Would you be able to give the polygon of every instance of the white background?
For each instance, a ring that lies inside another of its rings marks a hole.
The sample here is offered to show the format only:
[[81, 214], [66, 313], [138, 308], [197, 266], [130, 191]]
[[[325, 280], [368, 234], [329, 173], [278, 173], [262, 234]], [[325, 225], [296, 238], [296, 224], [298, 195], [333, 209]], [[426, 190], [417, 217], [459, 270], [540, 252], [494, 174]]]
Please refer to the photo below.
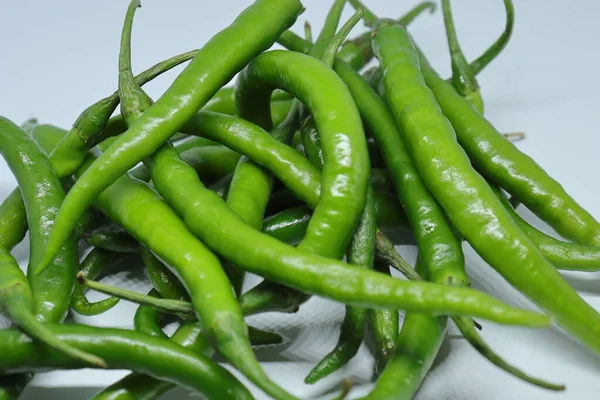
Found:
[[[501, 131], [525, 131], [528, 138], [518, 146], [532, 156], [584, 206], [600, 218], [599, 188], [600, 85], [598, 49], [600, 4], [597, 0], [562, 1], [557, 0], [518, 0], [516, 6], [516, 25], [513, 39], [502, 55], [480, 75], [487, 116]], [[116, 89], [118, 43], [127, 0], [67, 1], [1, 0], [0, 36], [0, 113], [18, 124], [31, 117], [68, 128], [82, 109]], [[541, 399], [580, 400], [597, 398], [600, 387], [600, 364], [597, 358], [555, 330], [535, 331], [484, 324], [484, 337], [506, 358], [535, 375], [567, 384], [569, 390], [560, 394], [546, 392], [517, 381], [480, 358], [461, 339], [453, 337], [446, 342], [440, 362], [430, 375], [419, 395], [419, 399], [453, 400], [462, 399], [498, 400], [509, 399]], [[133, 65], [136, 72], [172, 55], [198, 47], [230, 22], [251, 1], [233, 0], [205, 1], [178, 0], [174, 1], [146, 0], [137, 15], [133, 33]], [[313, 298], [297, 316], [268, 316], [257, 322], [257, 326], [271, 326], [300, 337], [282, 348], [262, 351], [265, 367], [274, 379], [305, 398], [311, 398], [326, 388], [334, 386], [346, 375], [367, 380], [371, 360], [365, 348], [348, 368], [312, 390], [301, 384], [304, 374], [334, 345], [336, 338], [335, 324], [341, 317], [341, 308], [333, 303]], [[463, 48], [469, 58], [477, 57], [505, 27], [502, 0], [455, 0], [453, 4], [456, 24]], [[422, 15], [410, 29], [435, 66], [446, 76], [450, 70], [440, 11], [433, 15]], [[468, 262], [474, 285], [514, 304], [532, 307], [524, 298], [511, 289], [467, 249]], [[88, 371], [39, 375], [34, 386], [104, 386], [122, 374], [115, 372], [94, 373]], [[591, 304], [600, 309], [600, 274], [565, 274]], [[310, 20], [316, 35], [331, 1], [304, 0], [307, 10], [293, 29], [301, 33], [303, 21]], [[417, 1], [371, 0], [366, 3], [378, 14], [396, 18]], [[4, 163], [0, 160], [0, 197], [4, 197], [16, 183]], [[160, 96], [175, 74], [170, 73], [147, 85], [146, 89], [154, 97]], [[63, 391], [57, 398], [84, 398], [97, 390], [90, 388], [86, 390]], [[31, 388], [25, 397], [31, 399], [42, 397], [42, 391]], [[128, 318], [134, 307], [122, 307], [120, 312]], [[26, 247], [21, 246], [19, 258], [22, 262]], [[130, 319], [124, 319], [118, 325], [127, 326]], [[367, 386], [352, 393], [365, 393]], [[171, 398], [181, 398], [183, 391]], [[349, 6], [344, 17], [351, 14]]]

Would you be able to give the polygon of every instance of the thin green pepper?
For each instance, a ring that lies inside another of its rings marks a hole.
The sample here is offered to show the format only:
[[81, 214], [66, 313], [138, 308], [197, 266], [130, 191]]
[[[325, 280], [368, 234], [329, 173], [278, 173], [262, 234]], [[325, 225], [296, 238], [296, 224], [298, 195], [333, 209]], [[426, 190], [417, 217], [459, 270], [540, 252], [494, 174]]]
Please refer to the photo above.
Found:
[[421, 70], [428, 87], [433, 93], [442, 111], [454, 128], [458, 141], [481, 173], [510, 193], [563, 236], [581, 244], [594, 245], [600, 244], [600, 223], [577, 203], [564, 189], [560, 184], [551, 177], [532, 159], [523, 153], [513, 144], [504, 138], [483, 116], [473, 110], [468, 102], [464, 99], [429, 66], [426, 60], [422, 57]]
[[[48, 325], [50, 331], [61, 340], [84, 351], [92, 353], [107, 360], [110, 369], [127, 369], [147, 374], [161, 380], [165, 380], [203, 394], [208, 398], [221, 399], [249, 399], [253, 398], [244, 386], [230, 373], [215, 362], [204, 356], [170, 341], [128, 330], [91, 327], [76, 325]], [[0, 361], [0, 370], [2, 374], [20, 372], [41, 371], [49, 369], [80, 369], [86, 365], [48, 349], [37, 346], [22, 333], [12, 330], [0, 331], [0, 349], [4, 355]]]
[[[423, 312], [467, 314], [509, 323], [521, 323], [531, 326], [547, 325], [549, 320], [546, 316], [510, 308], [484, 294], [470, 289], [445, 287], [424, 282], [407, 282], [357, 267], [311, 254], [284, 244], [249, 227], [228, 209], [225, 203], [216, 193], [204, 188], [192, 168], [179, 159], [176, 150], [164, 146], [154, 157], [151, 169], [153, 182], [179, 182], [171, 191], [163, 190], [161, 194], [167, 199], [175, 210], [183, 216], [187, 227], [216, 251], [240, 267], [269, 279], [308, 293], [317, 294], [353, 305], [392, 308], [417, 309]], [[125, 186], [130, 190], [120, 190], [121, 196], [110, 204], [106, 211], [116, 220], [116, 210], [129, 204], [136, 196], [153, 197], [152, 192], [144, 185], [129, 179], [125, 176], [106, 193], [100, 196], [99, 201]], [[163, 225], [160, 221], [165, 219], [150, 208], [151, 202], [148, 198], [144, 214], [148, 224]], [[163, 169], [156, 167], [162, 157], [170, 163], [177, 164], [177, 168]], [[178, 187], [187, 187], [186, 196], [181, 196]], [[219, 220], [218, 226], [206, 222]], [[165, 203], [156, 200], [156, 207]]]
[[255, 56], [270, 47], [281, 33], [292, 25], [301, 10], [301, 3], [297, 0], [258, 0], [239, 15], [233, 24], [217, 34], [199, 51], [191, 62], [175, 80], [170, 87], [124, 134], [120, 135], [110, 148], [100, 156], [94, 166], [86, 170], [85, 176], [81, 177], [67, 195], [56, 218], [52, 236], [46, 249], [46, 256], [35, 268], [35, 272], [39, 273], [45, 269], [69, 234], [79, 217], [100, 193], [130, 168], [152, 153], [202, 107], [206, 104], [219, 88], [229, 80]]
[[[51, 162], [55, 171], [61, 178], [70, 175], [84, 157], [87, 150], [102, 137], [107, 137], [109, 134], [103, 134], [103, 121], [107, 120], [118, 104], [119, 99], [117, 91], [114, 94], [96, 103], [84, 110], [75, 122], [74, 127], [63, 137], [59, 148], [55, 150], [58, 141], [46, 149], [46, 144], [50, 145], [49, 140], [40, 140], [36, 134], [37, 128], [33, 130], [32, 134], [40, 144], [45, 152], [52, 152]], [[17, 187], [0, 205], [0, 246], [10, 249], [23, 240], [27, 230], [26, 216], [25, 209], [19, 189]], [[141, 85], [145, 84], [159, 75], [190, 59], [196, 54], [197, 49], [171, 58], [153, 66], [136, 77], [136, 81]], [[46, 135], [46, 139], [56, 139], [57, 135]], [[36, 127], [41, 129], [42, 125]]]
[[[74, 284], [73, 277], [67, 275], [74, 272], [77, 263], [74, 242], [70, 241], [61, 250], [57, 259], [43, 276], [28, 280], [8, 250], [0, 246], [1, 275], [0, 280], [0, 308], [30, 336], [72, 357], [97, 366], [106, 366], [103, 360], [95, 356], [79, 350], [62, 342], [45, 327], [44, 323], [62, 321], [68, 309], [69, 298]], [[48, 159], [30, 137], [16, 125], [4, 118], [0, 118], [0, 151], [17, 180], [25, 203], [29, 225], [33, 227], [30, 236], [30, 260], [38, 260], [58, 205], [64, 195], [58, 179], [53, 173]]]
[[[193, 271], [186, 271], [180, 267], [177, 271], [190, 292], [194, 307], [208, 334], [214, 338], [218, 350], [237, 368], [254, 383], [270, 395], [278, 399], [294, 399], [294, 397], [286, 392], [271, 381], [262, 369], [252, 350], [242, 312], [231, 290], [231, 284], [217, 258], [199, 242], [196, 243], [197, 255], [201, 257], [203, 264], [201, 273], [197, 274], [194, 281], [184, 279], [185, 274], [189, 275]], [[152, 99], [135, 83], [131, 69], [130, 38], [134, 14], [139, 5], [139, 0], [133, 0], [128, 9], [123, 30], [119, 63], [119, 92], [122, 99], [120, 112], [130, 128], [152, 108]], [[154, 180], [154, 185], [159, 189], [165, 184]], [[165, 168], [168, 175], [169, 165], [159, 165], [154, 168]], [[171, 181], [170, 185], [174, 184], [181, 190], [175, 181]], [[202, 295], [198, 295], [198, 289], [202, 290]]]
[[[303, 244], [312, 252], [337, 258], [341, 258], [364, 208], [369, 168], [365, 137], [359, 115], [347, 89], [338, 77], [318, 60], [298, 53], [274, 50], [262, 54], [254, 59], [241, 73], [236, 84], [236, 96], [240, 116], [256, 123], [263, 128], [270, 129], [272, 124], [268, 106], [268, 99], [274, 86], [279, 86], [283, 89], [292, 93], [305, 104], [315, 119], [322, 141], [325, 160], [322, 177], [322, 188], [318, 204], [312, 217]], [[328, 85], [328, 92], [321, 89], [325, 81]]]
[[560, 270], [585, 271], [596, 271], [600, 270], [600, 247], [594, 247], [561, 241], [542, 232], [533, 227], [518, 214], [499, 190], [492, 185], [502, 203], [506, 209], [520, 228], [540, 250], [544, 257]]
[[[387, 99], [399, 126], [403, 127], [403, 139], [413, 157], [413, 161], [428, 188], [440, 203], [453, 224], [483, 258], [516, 288], [552, 314], [563, 327], [596, 351], [600, 352], [600, 315], [577, 295], [513, 221], [482, 177], [472, 167], [470, 161], [458, 144], [451, 124], [440, 111], [433, 93], [427, 87], [419, 66], [419, 57], [410, 37], [404, 28], [392, 21], [377, 22], [377, 29], [374, 34], [373, 47], [382, 67]], [[471, 106], [450, 87], [453, 93], [472, 110]]]

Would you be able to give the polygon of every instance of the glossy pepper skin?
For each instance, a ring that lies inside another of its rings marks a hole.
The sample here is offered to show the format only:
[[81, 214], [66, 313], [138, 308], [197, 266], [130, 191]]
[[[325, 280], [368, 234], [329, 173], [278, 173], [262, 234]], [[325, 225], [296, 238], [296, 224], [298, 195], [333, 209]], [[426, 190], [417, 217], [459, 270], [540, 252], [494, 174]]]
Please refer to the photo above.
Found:
[[54, 257], [59, 247], [70, 232], [78, 218], [102, 191], [141, 160], [153, 153], [162, 143], [170, 137], [210, 99], [214, 94], [255, 56], [270, 47], [281, 33], [292, 25], [301, 10], [301, 3], [297, 0], [258, 0], [241, 13], [233, 23], [213, 37], [196, 55], [187, 67], [175, 80], [167, 91], [123, 134], [98, 159], [77, 182], [68, 194], [57, 217], [53, 236], [46, 249], [46, 256], [36, 268], [36, 272], [43, 270]]
[[28, 270], [28, 279], [33, 293], [34, 311], [39, 321], [45, 323], [61, 322], [66, 316], [70, 303], [70, 296], [73, 290], [75, 273], [78, 263], [75, 242], [72, 236], [61, 246], [60, 251], [44, 274], [36, 275], [32, 273], [33, 266], [37, 264], [44, 255], [44, 250], [57, 213], [57, 209], [64, 199], [64, 191], [47, 158], [23, 131], [7, 119], [0, 118], [1, 150], [9, 165], [14, 166], [13, 171], [20, 181], [20, 189], [23, 195], [28, 223], [32, 228], [30, 234], [30, 256]]
[[[106, 359], [110, 369], [127, 369], [147, 374], [159, 379], [168, 381], [204, 395], [208, 398], [223, 399], [249, 399], [253, 398], [244, 386], [225, 369], [205, 356], [170, 341], [127, 330], [91, 327], [76, 325], [49, 325], [50, 330], [62, 340], [71, 345]], [[0, 347], [5, 355], [0, 362], [0, 372], [4, 374], [8, 373], [42, 371], [49, 368], [58, 369], [80, 369], [86, 365], [51, 350], [37, 346], [23, 334], [14, 330], [0, 331]]]
[[[113, 384], [94, 397], [93, 400], [153, 400], [177, 386], [173, 381], [163, 380], [141, 373], [131, 373], [119, 381]], [[204, 335], [200, 324], [196, 322], [189, 322], [181, 325], [170, 339], [174, 343], [191, 351], [195, 354], [201, 354], [210, 357], [213, 351]], [[158, 331], [153, 331], [156, 336], [160, 335]]]
[[[236, 166], [227, 192], [226, 200], [229, 207], [248, 224], [259, 230], [270, 199], [274, 181], [273, 174], [246, 157], [242, 157]], [[295, 100], [285, 119], [270, 132], [271, 136], [276, 140], [288, 145], [299, 123], [299, 103]], [[227, 265], [230, 279], [237, 296], [241, 293], [245, 272], [231, 265]]]
[[[103, 138], [111, 136], [103, 132], [106, 122], [119, 103], [118, 91], [110, 96], [101, 100], [84, 110], [75, 122], [73, 129], [60, 135], [60, 128], [39, 124], [30, 133], [46, 153], [51, 153], [52, 166], [59, 177], [63, 178], [73, 173], [82, 162], [88, 149]], [[11, 248], [23, 240], [27, 229], [24, 204], [19, 190], [17, 187], [0, 205], [0, 245], [6, 248]], [[190, 59], [196, 54], [197, 50], [193, 50], [170, 58], [155, 65], [136, 76], [136, 82], [142, 85], [159, 75]]]
[[[214, 339], [217, 348], [231, 363], [254, 383], [275, 399], [293, 399], [295, 398], [273, 383], [262, 369], [252, 350], [247, 329], [242, 312], [231, 290], [231, 283], [217, 259], [208, 249], [203, 248], [203, 252], [198, 251], [204, 246], [198, 241], [196, 256], [203, 258], [201, 273], [182, 271], [191, 267], [190, 265], [180, 264], [179, 275], [190, 290], [196, 313], [206, 328], [205, 332]], [[122, 97], [121, 113], [130, 128], [152, 107], [153, 101], [134, 81], [131, 65], [131, 46], [130, 39], [134, 15], [140, 1], [135, 0], [130, 3], [123, 28], [119, 61], [119, 91]], [[153, 180], [154, 185], [159, 191], [172, 190], [174, 184], [181, 196], [187, 196], [186, 192], [174, 180], [160, 181]], [[164, 162], [155, 167], [162, 169], [164, 174], [169, 175], [171, 167], [168, 162]], [[195, 280], [191, 281], [184, 278], [185, 273], [195, 275]], [[199, 302], [198, 289], [203, 290]]]
[[[61, 342], [48, 330], [45, 324], [49, 322], [61, 322], [66, 315], [70, 296], [74, 282], [72, 274], [77, 266], [75, 244], [72, 240], [61, 249], [58, 257], [42, 277], [27, 278], [7, 249], [0, 246], [0, 308], [19, 326], [32, 337], [54, 348], [92, 364], [103, 366], [103, 361], [94, 356], [84, 353]], [[53, 172], [47, 157], [25, 131], [5, 118], [0, 117], [0, 153], [15, 176], [23, 197], [29, 223], [32, 227], [30, 235], [30, 260], [39, 259], [58, 203], [65, 197], [59, 181]]]
[[531, 158], [519, 150], [516, 146], [506, 139], [481, 115], [474, 110], [466, 100], [461, 98], [451, 85], [447, 84], [423, 59], [421, 69], [427, 85], [433, 93], [445, 117], [452, 123], [458, 141], [472, 161], [485, 176], [516, 197], [526, 206], [563, 236], [581, 244], [592, 245], [600, 245], [600, 223], [574, 200], [557, 181], [551, 177]]
[[[600, 316], [570, 287], [521, 230], [517, 227], [494, 194], [485, 180], [472, 168], [469, 158], [456, 142], [456, 138], [452, 126], [442, 113], [432, 92], [428, 88], [421, 73], [418, 55], [410, 37], [404, 28], [391, 21], [380, 21], [374, 36], [373, 45], [376, 56], [381, 62], [387, 99], [399, 126], [403, 128], [403, 139], [424, 182], [442, 206], [453, 224], [481, 256], [511, 284], [553, 315], [561, 325], [594, 350], [600, 353]], [[458, 101], [466, 101], [459, 96]]]
[[[481, 313], [502, 321], [538, 325], [547, 325], [547, 317], [505, 307], [488, 296], [469, 289], [444, 287], [423, 282], [405, 282], [374, 272], [311, 254], [284, 244], [249, 227], [231, 211], [217, 194], [198, 185], [199, 180], [194, 171], [180, 159], [178, 169], [170, 169], [171, 173], [161, 177], [161, 170], [150, 166], [153, 182], [175, 179], [174, 171], [178, 171], [177, 180], [180, 185], [195, 189], [188, 196], [182, 197], [176, 192], [163, 191], [163, 195], [183, 218], [188, 228], [214, 250], [240, 267], [274, 281], [308, 293], [317, 294], [350, 304], [365, 306], [427, 310], [434, 313]], [[143, 184], [122, 180], [122, 185], [132, 186], [132, 190], [120, 192], [133, 196], [134, 186], [138, 196], [148, 197], [152, 192]], [[164, 146], [154, 157], [154, 164], [161, 157], [167, 157], [173, 162], [177, 160], [176, 150]], [[122, 205], [131, 201], [124, 196], [119, 200]], [[218, 220], [218, 225], [206, 223]], [[437, 307], [450, 308], [443, 311]]]
[[[129, 231], [138, 241], [146, 246], [176, 270], [190, 293], [194, 309], [206, 328], [204, 332], [217, 341], [221, 340], [224, 346], [230, 346], [237, 349], [239, 355], [242, 344], [237, 341], [225, 341], [224, 338], [238, 336], [243, 338], [246, 332], [233, 329], [244, 323], [239, 306], [231, 291], [231, 287], [216, 256], [206, 248], [186, 228], [183, 223], [161, 198], [144, 184], [125, 175], [101, 194], [96, 201], [96, 205], [113, 220]], [[177, 238], [178, 246], [174, 247], [170, 241], [165, 241], [164, 237]], [[83, 165], [83, 169], [94, 159], [90, 159], [88, 163]], [[196, 265], [203, 265], [203, 269], [198, 269]], [[223, 329], [229, 329], [224, 335]], [[219, 294], [216, 298], [215, 291]]]
[[575, 243], [561, 241], [540, 231], [532, 226], [517, 213], [498, 188], [491, 184], [492, 187], [506, 209], [520, 228], [540, 250], [546, 259], [552, 263], [557, 268], [562, 270], [583, 271], [596, 271], [600, 270], [600, 247], [596, 246], [588, 246]]
[[[460, 241], [453, 232], [442, 209], [423, 181], [411, 160], [411, 156], [402, 139], [400, 130], [387, 104], [354, 69], [341, 60], [335, 60], [334, 69], [346, 84], [356, 103], [366, 127], [372, 134], [382, 154], [392, 181], [421, 251], [424, 262], [433, 268], [448, 271], [449, 265], [459, 268], [464, 268], [464, 258]], [[288, 34], [283, 41], [280, 36], [279, 43], [295, 51], [307, 51], [308, 44], [296, 35]]]
[[[294, 94], [308, 109], [313, 116], [320, 135], [325, 161], [322, 176], [322, 187], [319, 202], [311, 219], [304, 242], [308, 250], [314, 253], [338, 258], [342, 257], [364, 208], [368, 178], [369, 165], [366, 141], [359, 114], [345, 85], [333, 72], [318, 60], [301, 54], [275, 50], [264, 53], [257, 57], [242, 71], [236, 83], [236, 99], [240, 116], [249, 120], [266, 129], [270, 129], [272, 123], [268, 105], [270, 94], [275, 86]], [[324, 92], [321, 86], [326, 83], [330, 89]]]

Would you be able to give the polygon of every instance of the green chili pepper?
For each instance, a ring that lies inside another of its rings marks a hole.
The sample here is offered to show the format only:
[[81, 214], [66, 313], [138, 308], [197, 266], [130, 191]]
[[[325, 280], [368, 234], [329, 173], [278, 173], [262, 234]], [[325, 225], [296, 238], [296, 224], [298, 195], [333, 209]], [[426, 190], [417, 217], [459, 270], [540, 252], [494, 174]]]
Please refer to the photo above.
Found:
[[502, 136], [484, 117], [472, 110], [467, 101], [461, 98], [455, 90], [435, 73], [424, 59], [420, 66], [424, 77], [446, 117], [452, 124], [459, 142], [481, 173], [510, 193], [562, 235], [582, 244], [595, 245], [600, 244], [600, 224], [569, 195], [560, 184], [551, 177], [534, 161]]
[[[340, 336], [334, 349], [323, 358], [309, 373], [305, 379], [305, 383], [314, 383], [347, 364], [357, 352], [361, 344], [364, 335], [367, 310], [361, 307], [346, 306], [345, 316], [341, 326]], [[348, 263], [371, 269], [373, 264], [375, 245], [376, 224], [375, 213], [374, 196], [372, 188], [368, 187], [365, 209], [349, 246], [348, 255]], [[362, 17], [362, 11], [358, 10], [342, 27], [338, 33], [332, 39], [322, 55], [323, 62], [331, 68], [338, 48], [354, 26]], [[305, 148], [314, 147], [316, 156], [308, 155], [312, 162], [320, 168], [324, 167], [324, 162], [314, 121], [312, 117], [306, 119], [301, 128], [301, 133], [316, 139], [305, 141]], [[312, 50], [312, 54], [319, 51], [316, 44]], [[303, 294], [299, 292], [298, 297], [302, 300]]]
[[[72, 130], [65, 134], [59, 148], [54, 151], [58, 141], [49, 147], [42, 148], [46, 152], [53, 152], [50, 159], [53, 168], [60, 178], [70, 175], [84, 157], [86, 151], [103, 136], [107, 138], [108, 134], [103, 134], [103, 121], [107, 120], [118, 104], [119, 99], [117, 91], [114, 94], [102, 100], [87, 108], [77, 119]], [[0, 246], [10, 249], [24, 239], [27, 227], [24, 204], [18, 187], [0, 205]], [[190, 59], [196, 54], [197, 50], [178, 55], [157, 64], [142, 73], [135, 78], [141, 86], [159, 75]], [[48, 140], [40, 140], [36, 134], [37, 128], [31, 133], [42, 146], [50, 145]], [[46, 139], [57, 139], [56, 134], [46, 135]], [[42, 129], [43, 125], [38, 128]]]
[[[0, 259], [2, 275], [0, 279], [0, 308], [30, 336], [72, 357], [97, 366], [106, 366], [103, 360], [60, 341], [43, 323], [61, 321], [66, 314], [70, 295], [74, 282], [69, 273], [73, 273], [77, 263], [74, 242], [70, 241], [61, 250], [58, 258], [42, 276], [32, 278], [29, 282], [8, 250], [0, 247]], [[53, 173], [48, 159], [28, 135], [16, 125], [4, 118], [0, 118], [0, 151], [17, 180], [24, 200], [28, 221], [32, 227], [30, 235], [30, 261], [39, 259], [58, 204], [64, 196], [59, 180]]]
[[[94, 397], [94, 400], [126, 400], [134, 398], [138, 400], [152, 400], [174, 388], [175, 384], [153, 378], [149, 376], [137, 373], [132, 373], [110, 386]], [[186, 323], [181, 325], [171, 338], [172, 341], [184, 347], [191, 349], [195, 352], [209, 356], [214, 352], [202, 333], [200, 323]], [[136, 330], [145, 332], [157, 336], [164, 336], [162, 330], [157, 322], [157, 312], [153, 308], [141, 306], [136, 314], [136, 322], [141, 318], [139, 330], [136, 324]], [[279, 335], [273, 333], [255, 330], [251, 326], [249, 334], [253, 345], [272, 344], [279, 343], [283, 340]], [[150, 322], [150, 318], [155, 319]], [[143, 313], [143, 316], [138, 313]]]
[[[281, 33], [292, 25], [301, 9], [299, 0], [258, 0], [238, 17], [231, 26], [221, 31], [202, 48], [187, 67], [175, 80], [169, 89], [123, 134], [118, 137], [109, 150], [103, 153], [92, 168], [88, 169], [69, 192], [56, 219], [53, 236], [46, 250], [46, 257], [35, 269], [36, 274], [41, 272], [53, 258], [81, 214], [103, 190], [134, 165], [151, 154], [209, 100], [220, 87], [229, 80], [255, 56], [270, 47]], [[206, 59], [214, 60], [207, 64]]]
[[[442, 206], [453, 224], [483, 258], [514, 286], [556, 317], [559, 323], [593, 349], [600, 352], [600, 342], [595, 332], [600, 332], [600, 317], [562, 278], [527, 237], [517, 227], [482, 177], [472, 167], [470, 161], [456, 142], [454, 131], [448, 120], [441, 113], [433, 93], [428, 89], [419, 67], [419, 58], [410, 37], [404, 28], [392, 21], [377, 21], [373, 42], [374, 51], [382, 66], [387, 99], [399, 126], [403, 127], [403, 138], [411, 154], [416, 167], [427, 186]], [[459, 101], [467, 103], [452, 89]], [[431, 81], [432, 71], [426, 73]], [[426, 62], [422, 58], [421, 67]]]
[[572, 243], [564, 242], [554, 238], [538, 230], [532, 226], [519, 215], [513, 208], [509, 202], [497, 188], [492, 183], [492, 187], [506, 209], [520, 228], [539, 249], [546, 259], [559, 269], [563, 270], [584, 271], [596, 271], [600, 270], [600, 247], [594, 247]]
[[[273, 182], [273, 176], [254, 162], [242, 157], [236, 166], [227, 194], [227, 205], [250, 226], [260, 229], [272, 190]], [[276, 140], [288, 144], [297, 128], [299, 121], [299, 104], [295, 101], [284, 121], [271, 132], [271, 136]], [[240, 296], [245, 272], [228, 264], [228, 273], [237, 296]]]
[[[245, 387], [225, 369], [204, 356], [170, 341], [127, 330], [90, 327], [78, 325], [48, 325], [50, 331], [61, 340], [84, 351], [92, 353], [107, 360], [110, 369], [127, 369], [145, 373], [158, 379], [165, 380], [203, 394], [208, 398], [223, 399], [253, 399]], [[0, 372], [7, 373], [45, 370], [49, 368], [58, 369], [80, 369], [86, 365], [45, 348], [40, 348], [19, 332], [12, 330], [0, 331], [0, 347], [4, 356], [0, 362]]]
[[[320, 254], [341, 258], [349, 241], [364, 206], [369, 166], [365, 140], [360, 118], [346, 88], [336, 75], [319, 61], [301, 54], [274, 50], [260, 55], [245, 68], [238, 78], [236, 95], [240, 109], [240, 115], [268, 129], [271, 123], [268, 108], [268, 99], [274, 85], [279, 85], [285, 90], [293, 93], [308, 107], [315, 118], [323, 143], [324, 156], [331, 162], [323, 167], [323, 186], [319, 202], [311, 219], [304, 242], [310, 244], [310, 251]], [[330, 90], [326, 91], [321, 90], [322, 83], [326, 81]], [[294, 76], [294, 79], [282, 79], [283, 76]]]
[[[284, 244], [249, 227], [229, 210], [221, 198], [213, 192], [202, 187], [193, 169], [179, 159], [176, 150], [164, 146], [155, 156], [150, 168], [154, 184], [177, 181], [178, 185], [167, 191], [163, 189], [161, 194], [167, 199], [175, 210], [183, 216], [187, 227], [216, 251], [240, 267], [269, 279], [308, 293], [317, 294], [354, 305], [393, 308], [418, 309], [424, 312], [465, 314], [502, 321], [538, 325], [546, 325], [550, 319], [545, 316], [510, 308], [484, 294], [469, 289], [444, 287], [423, 282], [407, 282], [391, 278], [384, 275], [311, 254]], [[126, 206], [137, 196], [152, 197], [152, 192], [144, 185], [131, 180], [125, 176], [100, 197], [99, 202], [126, 185], [129, 190], [121, 190], [105, 211], [118, 222], [116, 211]], [[147, 198], [143, 221], [148, 226], [160, 226], [162, 232], [165, 217], [152, 208], [165, 204], [157, 199], [154, 204]], [[161, 157], [178, 166], [167, 171], [158, 167]], [[218, 230], [214, 225], [206, 224], [207, 220], [219, 220]], [[182, 196], [178, 187], [187, 187], [186, 196]], [[469, 301], [469, 307], [464, 303], [470, 297], [481, 299]], [[171, 237], [179, 237], [170, 232], [162, 233]], [[132, 229], [145, 229], [137, 223]]]
[[[80, 272], [91, 279], [96, 279], [99, 275], [125, 256], [121, 253], [95, 248], [86, 256], [81, 265]], [[81, 285], [76, 285], [71, 298], [71, 308], [81, 315], [90, 316], [102, 314], [115, 306], [120, 300], [115, 297], [110, 297], [95, 303], [90, 303], [86, 296], [87, 289]]]
[[28, 225], [33, 227], [30, 233], [30, 255], [28, 269], [28, 281], [33, 293], [34, 313], [40, 322], [61, 322], [69, 310], [70, 297], [74, 284], [74, 275], [78, 264], [75, 242], [72, 236], [62, 245], [59, 254], [52, 262], [50, 268], [42, 275], [33, 275], [32, 268], [44, 255], [44, 251], [57, 210], [65, 196], [60, 182], [54, 173], [48, 159], [30, 137], [17, 126], [4, 118], [0, 118], [0, 133], [1, 137], [0, 150], [16, 177], [23, 197], [27, 216]]
[[[191, 271], [183, 271], [180, 267], [178, 272], [189, 289], [195, 310], [203, 323], [208, 334], [214, 337], [218, 349], [229, 361], [253, 382], [270, 395], [279, 399], [291, 399], [295, 398], [273, 383], [263, 371], [252, 350], [242, 312], [233, 294], [230, 290], [231, 284], [215, 256], [198, 242], [197, 248], [202, 250], [203, 265], [201, 274], [196, 274], [193, 289], [192, 283], [184, 278], [185, 274], [189, 276]], [[139, 86], [135, 84], [131, 70], [130, 37], [134, 13], [139, 4], [139, 0], [133, 0], [130, 5], [124, 23], [119, 62], [119, 91], [122, 99], [121, 106], [121, 113], [129, 127], [134, 125], [152, 105], [152, 100]], [[154, 185], [158, 188], [162, 187], [163, 183], [154, 180]], [[169, 164], [157, 166], [169, 170]], [[204, 292], [200, 297], [195, 289], [200, 289]]]

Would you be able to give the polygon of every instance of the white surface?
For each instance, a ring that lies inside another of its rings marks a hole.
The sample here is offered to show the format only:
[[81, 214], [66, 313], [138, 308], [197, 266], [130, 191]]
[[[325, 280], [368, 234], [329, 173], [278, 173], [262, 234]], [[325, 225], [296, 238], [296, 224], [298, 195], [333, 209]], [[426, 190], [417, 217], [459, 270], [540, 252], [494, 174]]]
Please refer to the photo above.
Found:
[[[480, 75], [488, 118], [502, 131], [526, 131], [527, 139], [518, 146], [532, 156], [584, 206], [600, 218], [598, 171], [600, 86], [598, 49], [600, 2], [593, 0], [566, 1], [518, 0], [516, 6], [516, 25], [513, 39], [505, 52]], [[127, 0], [49, 2], [30, 0], [3, 0], [2, 4], [3, 22], [0, 26], [2, 61], [0, 65], [0, 113], [18, 123], [34, 115], [42, 122], [69, 127], [82, 109], [116, 89], [118, 41]], [[600, 387], [600, 360], [555, 330], [537, 331], [484, 324], [483, 337], [507, 359], [535, 375], [567, 384], [569, 390], [559, 394], [546, 392], [523, 383], [496, 369], [480, 357], [462, 339], [449, 338], [437, 366], [430, 374], [417, 398], [443, 400], [471, 399], [486, 400], [520, 399], [543, 400], [581, 400], [597, 398]], [[342, 316], [342, 307], [324, 300], [313, 299], [296, 315], [284, 316], [274, 315], [252, 318], [257, 327], [270, 327], [295, 340], [283, 346], [260, 351], [266, 369], [275, 380], [304, 398], [312, 398], [348, 375], [367, 381], [372, 360], [364, 347], [348, 368], [314, 388], [301, 384], [306, 372], [335, 344], [337, 324]], [[138, 71], [169, 56], [198, 47], [231, 21], [250, 1], [233, 0], [207, 1], [169, 1], [145, 0], [136, 20], [133, 35], [134, 69]], [[477, 56], [504, 28], [504, 16], [501, 0], [454, 0], [456, 23], [464, 50], [470, 58]], [[35, 399], [52, 393], [51, 398], [83, 399], [118, 378], [121, 372], [84, 371], [39, 374], [24, 398]], [[450, 71], [441, 15], [438, 11], [434, 16], [424, 15], [413, 24], [412, 31], [436, 67], [445, 74]], [[530, 307], [530, 303], [509, 287], [471, 251], [467, 250], [468, 262], [474, 285], [512, 303]], [[600, 309], [599, 274], [571, 274], [565, 274], [591, 304]], [[303, 21], [310, 20], [316, 33], [322, 23], [329, 1], [305, 0], [306, 11], [293, 29], [301, 33]], [[399, 16], [417, 1], [371, 0], [366, 3], [381, 15]], [[0, 198], [9, 193], [15, 183], [4, 163], [0, 160]], [[173, 78], [172, 72], [145, 87], [153, 97], [159, 96]], [[121, 315], [126, 317], [117, 325], [128, 326], [134, 307], [126, 305], [103, 320], [112, 323]], [[41, 387], [76, 387], [58, 392], [47, 392]], [[27, 246], [20, 246], [15, 254], [24, 262]], [[368, 385], [353, 391], [353, 396], [366, 393]], [[186, 398], [183, 392], [175, 392], [168, 399]]]

